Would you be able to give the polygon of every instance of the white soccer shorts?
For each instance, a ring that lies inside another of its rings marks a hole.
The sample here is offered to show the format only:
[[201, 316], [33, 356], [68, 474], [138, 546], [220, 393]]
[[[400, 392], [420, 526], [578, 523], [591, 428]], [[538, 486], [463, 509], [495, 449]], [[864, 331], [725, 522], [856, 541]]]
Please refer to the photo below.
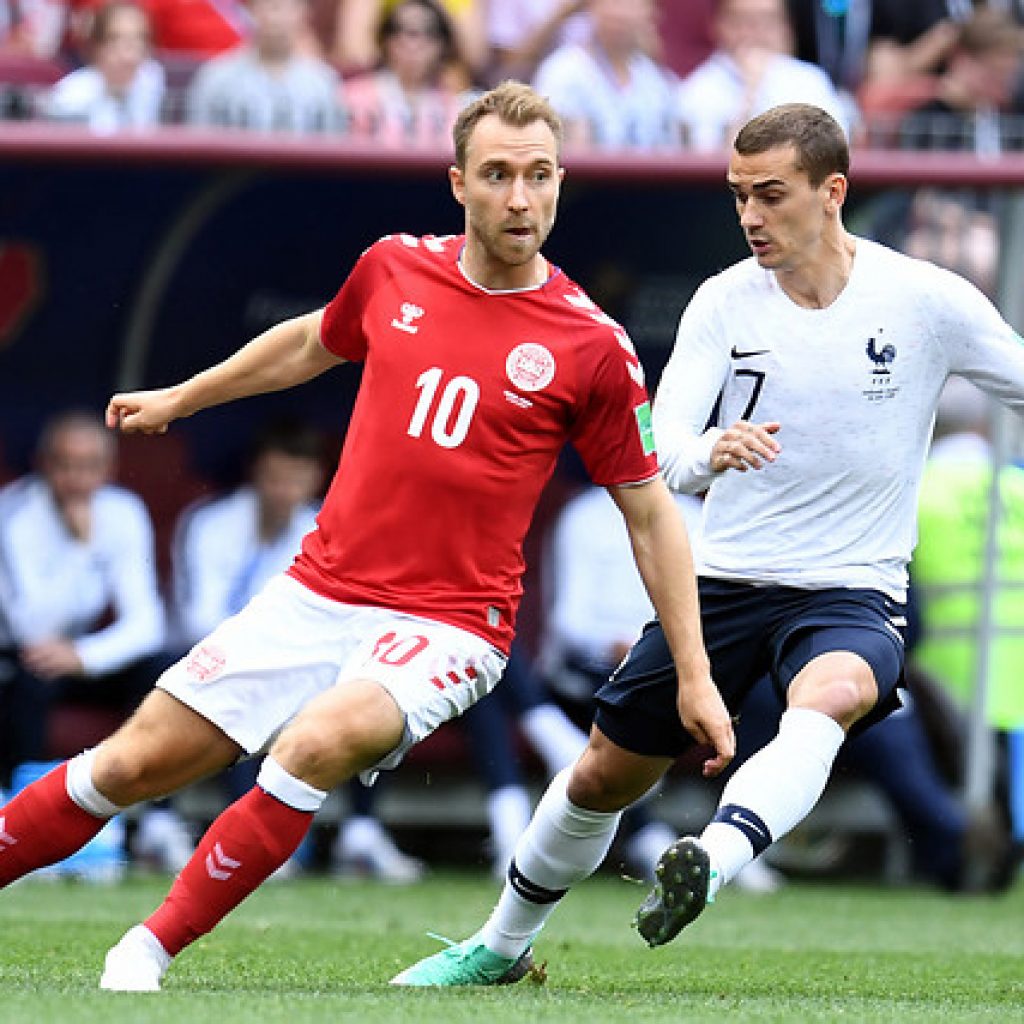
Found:
[[316, 694], [355, 679], [374, 679], [390, 693], [406, 717], [405, 735], [399, 746], [362, 777], [371, 782], [379, 769], [396, 768], [409, 748], [491, 691], [503, 675], [507, 658], [483, 638], [448, 624], [380, 608], [345, 604], [321, 597], [285, 574], [272, 579], [241, 612], [228, 619], [161, 676], [157, 685], [209, 720], [252, 755], [266, 748], [285, 724]]

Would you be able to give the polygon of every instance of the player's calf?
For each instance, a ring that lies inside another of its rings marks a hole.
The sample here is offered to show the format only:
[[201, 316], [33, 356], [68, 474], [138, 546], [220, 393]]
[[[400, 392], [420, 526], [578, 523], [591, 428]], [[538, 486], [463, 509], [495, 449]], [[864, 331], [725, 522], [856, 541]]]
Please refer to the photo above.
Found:
[[70, 797], [67, 783], [68, 763], [63, 763], [25, 788], [0, 810], [0, 887], [5, 886], [34, 870], [61, 861], [82, 847], [100, 831], [106, 823], [107, 817], [94, 815], [84, 810]]

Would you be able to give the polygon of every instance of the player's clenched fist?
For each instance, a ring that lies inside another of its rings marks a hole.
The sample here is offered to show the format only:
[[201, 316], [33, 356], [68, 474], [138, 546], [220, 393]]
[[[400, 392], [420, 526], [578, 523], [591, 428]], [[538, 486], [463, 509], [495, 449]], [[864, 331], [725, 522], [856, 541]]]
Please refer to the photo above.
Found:
[[180, 415], [174, 389], [166, 388], [157, 390], [139, 391], [113, 395], [107, 407], [105, 417], [107, 426], [128, 433], [141, 433], [152, 434], [165, 432], [169, 424]]

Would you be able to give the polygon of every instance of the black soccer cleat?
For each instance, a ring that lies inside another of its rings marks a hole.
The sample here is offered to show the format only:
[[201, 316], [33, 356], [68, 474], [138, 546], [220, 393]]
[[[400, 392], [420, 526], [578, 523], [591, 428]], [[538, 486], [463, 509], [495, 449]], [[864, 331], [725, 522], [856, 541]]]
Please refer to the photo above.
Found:
[[699, 916], [707, 904], [709, 887], [712, 875], [709, 854], [695, 837], [684, 837], [679, 839], [662, 854], [655, 869], [656, 885], [637, 912], [633, 924], [641, 936], [651, 947], [660, 946], [670, 941]]

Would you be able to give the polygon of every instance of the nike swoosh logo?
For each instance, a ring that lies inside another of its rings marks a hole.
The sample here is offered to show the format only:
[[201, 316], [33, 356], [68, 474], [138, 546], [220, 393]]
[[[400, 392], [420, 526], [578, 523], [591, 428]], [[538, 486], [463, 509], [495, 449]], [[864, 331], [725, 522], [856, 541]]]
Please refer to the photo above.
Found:
[[764, 830], [743, 814], [738, 812], [733, 812], [730, 816], [730, 820], [735, 823], [745, 825], [758, 835], [765, 835]]
[[770, 353], [771, 350], [765, 349], [757, 350], [741, 351], [734, 345], [731, 350], [730, 354], [732, 359], [744, 359], [758, 355]]

